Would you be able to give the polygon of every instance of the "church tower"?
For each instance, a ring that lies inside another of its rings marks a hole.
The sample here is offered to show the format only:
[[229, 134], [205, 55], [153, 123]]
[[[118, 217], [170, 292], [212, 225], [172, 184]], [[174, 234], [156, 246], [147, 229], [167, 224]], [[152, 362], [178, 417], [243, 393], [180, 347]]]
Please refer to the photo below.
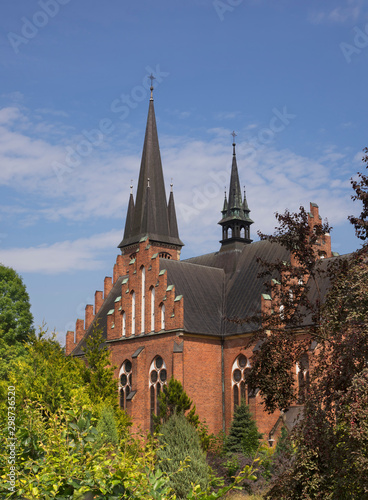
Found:
[[248, 244], [252, 242], [250, 238], [250, 226], [253, 222], [249, 216], [250, 210], [247, 203], [245, 191], [243, 199], [241, 191], [237, 164], [235, 146], [236, 148], [235, 137], [236, 135], [234, 131], [232, 134], [234, 140], [233, 145], [233, 153], [231, 174], [229, 192], [229, 199], [227, 200], [226, 191], [222, 213], [222, 219], [218, 222], [222, 227], [221, 251], [226, 250], [241, 249], [244, 244]]
[[178, 260], [183, 244], [179, 237], [172, 186], [168, 203], [167, 203], [160, 153], [153, 98], [153, 86], [151, 86], [151, 94], [144, 142], [137, 190], [135, 202], [131, 191], [127, 212], [124, 236], [119, 246], [123, 255], [135, 253], [141, 240], [148, 237], [151, 245], [157, 247], [157, 251], [161, 257]]

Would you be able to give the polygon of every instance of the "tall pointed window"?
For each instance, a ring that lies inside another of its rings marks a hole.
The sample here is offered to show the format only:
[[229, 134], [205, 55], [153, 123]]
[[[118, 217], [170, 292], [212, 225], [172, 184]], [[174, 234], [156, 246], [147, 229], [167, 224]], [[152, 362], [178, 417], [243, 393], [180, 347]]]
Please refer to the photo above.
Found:
[[233, 364], [232, 371], [232, 377], [233, 399], [234, 410], [240, 403], [243, 398], [247, 404], [249, 403], [248, 388], [246, 382], [246, 376], [250, 369], [250, 364], [248, 359], [241, 353], [236, 359]]
[[131, 299], [132, 317], [132, 325], [131, 334], [134, 335], [135, 335], [135, 325], [136, 307], [135, 293], [134, 290], [131, 294]]
[[145, 333], [145, 270], [144, 266], [142, 266], [141, 271], [141, 333]]
[[127, 359], [123, 363], [120, 370], [119, 375], [119, 394], [120, 406], [122, 409], [126, 409], [126, 403], [128, 395], [131, 391], [132, 383], [132, 365], [131, 361]]
[[162, 303], [161, 308], [161, 329], [164, 330], [165, 328], [165, 304]]
[[310, 379], [309, 370], [309, 358], [307, 353], [305, 353], [300, 357], [296, 367], [296, 371], [298, 383], [298, 401], [300, 404], [304, 404], [307, 395], [309, 390]]
[[125, 311], [122, 311], [122, 336], [125, 337], [126, 335], [126, 315]]
[[151, 331], [154, 331], [155, 329], [155, 288], [153, 287], [152, 286], [150, 290], [151, 294]]
[[152, 433], [154, 429], [154, 425], [153, 416], [159, 414], [159, 400], [158, 398], [160, 393], [163, 389], [167, 382], [167, 371], [165, 362], [161, 356], [156, 356], [152, 362], [150, 367], [149, 376], [150, 405], [150, 428]]

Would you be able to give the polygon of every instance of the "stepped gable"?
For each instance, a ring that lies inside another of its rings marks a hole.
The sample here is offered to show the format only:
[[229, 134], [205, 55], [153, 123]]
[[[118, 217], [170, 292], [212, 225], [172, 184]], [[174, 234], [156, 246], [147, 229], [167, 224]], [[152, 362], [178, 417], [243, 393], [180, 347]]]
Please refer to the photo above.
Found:
[[102, 330], [102, 335], [105, 340], [107, 337], [107, 315], [108, 311], [114, 308], [114, 304], [115, 300], [121, 293], [122, 282], [126, 276], [120, 276], [116, 282], [113, 286], [110, 292], [104, 301], [101, 307], [97, 313], [92, 323], [87, 330], [81, 342], [77, 345], [72, 353], [73, 356], [84, 356], [84, 352], [83, 348], [85, 345], [86, 340], [93, 330], [94, 326], [98, 323], [98, 327]]

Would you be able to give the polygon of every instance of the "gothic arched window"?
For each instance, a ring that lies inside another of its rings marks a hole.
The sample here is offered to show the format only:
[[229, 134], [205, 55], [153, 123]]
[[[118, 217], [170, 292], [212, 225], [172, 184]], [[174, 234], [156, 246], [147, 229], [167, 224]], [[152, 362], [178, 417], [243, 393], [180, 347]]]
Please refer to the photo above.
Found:
[[133, 290], [131, 293], [131, 302], [132, 320], [132, 325], [131, 334], [134, 335], [135, 335], [135, 325], [136, 307], [135, 293]]
[[126, 315], [125, 311], [122, 311], [121, 315], [122, 319], [122, 336], [125, 337], [126, 335]]
[[250, 369], [250, 365], [249, 361], [245, 355], [241, 354], [236, 358], [233, 364], [232, 371], [232, 379], [233, 397], [234, 411], [236, 406], [240, 405], [241, 400], [244, 399], [248, 404], [248, 388], [246, 382], [246, 376]]
[[143, 265], [141, 268], [141, 333], [145, 333], [145, 268]]
[[153, 419], [153, 415], [158, 415], [159, 411], [159, 402], [158, 397], [160, 393], [163, 389], [167, 382], [167, 371], [165, 362], [161, 356], [156, 356], [152, 362], [150, 367], [149, 374], [149, 380], [150, 402], [150, 423], [151, 433], [154, 431], [153, 426], [154, 422]]
[[127, 359], [123, 363], [120, 370], [119, 375], [119, 388], [118, 386], [119, 394], [120, 406], [122, 409], [126, 409], [126, 403], [128, 395], [131, 391], [132, 383], [132, 365], [131, 361]]
[[165, 304], [162, 303], [160, 307], [161, 311], [161, 329], [164, 330], [165, 328]]
[[302, 404], [304, 403], [309, 390], [310, 377], [309, 370], [309, 358], [307, 353], [304, 353], [299, 359], [296, 366], [296, 370], [298, 386], [298, 402]]
[[151, 331], [154, 331], [155, 329], [155, 288], [152, 286], [150, 290], [151, 298]]

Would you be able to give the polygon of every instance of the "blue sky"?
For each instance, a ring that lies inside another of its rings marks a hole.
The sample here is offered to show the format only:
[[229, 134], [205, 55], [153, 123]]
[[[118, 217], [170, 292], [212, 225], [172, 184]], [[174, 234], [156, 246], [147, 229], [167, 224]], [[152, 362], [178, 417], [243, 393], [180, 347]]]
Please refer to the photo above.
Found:
[[0, 6], [0, 166], [0, 261], [20, 272], [29, 292], [36, 326], [45, 321], [50, 330], [56, 330], [63, 343], [65, 330], [72, 329], [78, 316], [83, 318], [85, 304], [93, 302], [95, 289], [102, 290], [104, 275], [111, 275], [123, 229], [131, 179], [136, 189], [148, 106], [148, 74], [156, 75], [154, 97], [167, 194], [172, 177], [180, 234], [185, 244], [183, 258], [218, 250], [221, 234], [219, 221], [225, 185], [229, 183], [232, 150], [230, 133], [235, 129], [240, 180], [245, 186], [253, 223], [251, 236], [257, 240], [256, 231], [273, 232], [275, 211], [296, 210], [312, 201], [318, 203], [321, 215], [333, 226], [332, 249], [342, 254], [360, 247], [346, 216], [361, 211], [351, 200], [350, 178], [362, 168], [362, 148], [368, 145], [366, 133], [368, 38], [368, 9], [363, 0], [315, 1], [275, 0], [166, 0], [126, 2], [119, 0], [13, 0]]

